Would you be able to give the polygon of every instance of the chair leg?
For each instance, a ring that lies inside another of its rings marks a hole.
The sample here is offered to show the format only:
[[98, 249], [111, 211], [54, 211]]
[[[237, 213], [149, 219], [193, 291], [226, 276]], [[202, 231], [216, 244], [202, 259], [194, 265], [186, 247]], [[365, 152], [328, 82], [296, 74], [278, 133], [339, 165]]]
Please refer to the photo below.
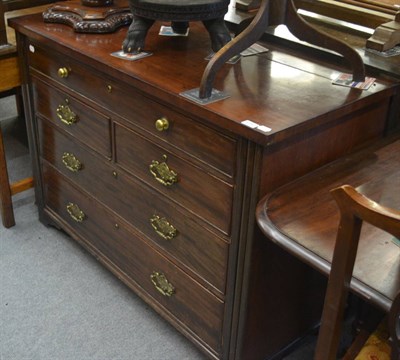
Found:
[[400, 292], [398, 292], [390, 310], [389, 317], [389, 328], [391, 339], [392, 346], [392, 350], [391, 359], [400, 359]]
[[10, 185], [9, 180], [5, 155], [4, 144], [3, 142], [2, 131], [0, 127], [0, 207], [2, 222], [4, 227], [8, 228], [14, 226], [15, 222], [12, 202]]

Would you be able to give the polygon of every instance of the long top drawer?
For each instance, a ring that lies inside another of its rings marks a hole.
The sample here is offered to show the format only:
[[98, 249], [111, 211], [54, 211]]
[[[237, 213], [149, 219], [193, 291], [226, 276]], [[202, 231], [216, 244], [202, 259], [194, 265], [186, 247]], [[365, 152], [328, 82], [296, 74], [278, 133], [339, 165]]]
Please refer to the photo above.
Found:
[[[157, 139], [191, 155], [200, 161], [216, 169], [229, 177], [233, 177], [235, 173], [235, 163], [237, 147], [237, 138], [226, 136], [182, 114], [169, 104], [165, 106], [145, 96], [135, 89], [121, 82], [117, 82], [91, 68], [85, 66], [64, 55], [54, 52], [49, 56], [48, 52], [40, 47], [30, 44], [29, 63], [33, 73], [37, 71], [69, 89], [74, 91], [104, 107], [145, 130]], [[167, 122], [167, 126], [161, 124]]]

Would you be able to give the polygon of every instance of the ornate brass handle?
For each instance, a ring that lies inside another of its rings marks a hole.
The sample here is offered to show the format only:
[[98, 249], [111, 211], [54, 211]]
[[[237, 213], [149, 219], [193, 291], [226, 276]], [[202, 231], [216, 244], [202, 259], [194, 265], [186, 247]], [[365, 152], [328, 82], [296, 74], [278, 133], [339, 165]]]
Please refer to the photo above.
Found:
[[171, 296], [175, 293], [175, 289], [173, 285], [169, 283], [167, 279], [164, 274], [161, 273], [156, 271], [153, 271], [153, 272], [150, 276], [152, 282], [155, 287], [162, 295], [170, 297]]
[[75, 204], [70, 202], [71, 203], [68, 203], [66, 207], [67, 211], [73, 220], [80, 223], [83, 222], [83, 221], [86, 217], [85, 213], [80, 209], [78, 205]]
[[156, 119], [155, 125], [156, 129], [161, 132], [167, 130], [169, 127], [169, 122], [167, 118], [163, 117], [157, 120]]
[[78, 118], [76, 114], [72, 111], [68, 104], [68, 100], [66, 100], [67, 105], [66, 103], [65, 105], [61, 104], [57, 107], [56, 112], [58, 117], [61, 121], [62, 122], [67, 125], [71, 125], [77, 122]]
[[176, 237], [178, 233], [177, 229], [168, 222], [166, 218], [162, 218], [158, 215], [154, 215], [150, 218], [150, 222], [153, 228], [158, 235], [163, 238], [167, 240], [171, 240], [175, 237]]
[[76, 158], [74, 154], [66, 152], [64, 152], [62, 157], [62, 161], [66, 168], [71, 171], [73, 172], [77, 172], [82, 169], [82, 163]]
[[[155, 179], [165, 186], [170, 186], [177, 182], [178, 180], [178, 174], [169, 168], [166, 162], [165, 161], [160, 163], [159, 161], [153, 160], [150, 166], [149, 166], [151, 174], [153, 175]], [[167, 160], [167, 156], [163, 155], [164, 160]]]
[[60, 68], [59, 68], [57, 73], [59, 77], [63, 78], [67, 78], [69, 76], [69, 72], [68, 68], [64, 67]]

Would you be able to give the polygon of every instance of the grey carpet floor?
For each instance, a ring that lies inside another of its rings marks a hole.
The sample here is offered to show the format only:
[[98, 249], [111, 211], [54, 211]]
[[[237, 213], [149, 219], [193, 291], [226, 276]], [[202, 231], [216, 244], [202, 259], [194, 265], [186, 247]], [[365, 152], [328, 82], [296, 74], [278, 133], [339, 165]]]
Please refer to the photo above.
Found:
[[[16, 226], [7, 230], [0, 225], [0, 360], [186, 360], [200, 360], [206, 358], [194, 346], [94, 259], [90, 254], [62, 232], [39, 223], [32, 189], [13, 197]], [[17, 136], [21, 133], [21, 122], [12, 118], [16, 111], [13, 100], [0, 99], [0, 121], [5, 133], [5, 142], [10, 176], [12, 181], [31, 175], [30, 160], [26, 143]], [[313, 341], [307, 341], [295, 352], [284, 359], [288, 360], [312, 360]]]

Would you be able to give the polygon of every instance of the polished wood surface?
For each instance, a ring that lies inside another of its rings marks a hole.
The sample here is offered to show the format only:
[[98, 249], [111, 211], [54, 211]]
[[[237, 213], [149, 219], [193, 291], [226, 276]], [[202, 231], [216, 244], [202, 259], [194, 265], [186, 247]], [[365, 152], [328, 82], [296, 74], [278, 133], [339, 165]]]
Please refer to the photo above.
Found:
[[259, 40], [268, 27], [272, 25], [283, 24], [290, 30], [292, 34], [301, 40], [317, 46], [323, 47], [331, 51], [341, 54], [345, 59], [350, 68], [348, 72], [352, 73], [353, 81], [363, 82], [365, 79], [365, 67], [359, 54], [351, 47], [344, 42], [325, 33], [321, 32], [299, 16], [295, 7], [293, 0], [283, 0], [277, 1], [263, 0], [255, 17], [248, 27], [218, 52], [215, 55], [210, 61], [204, 72], [199, 92], [199, 98], [210, 98], [215, 77], [221, 66], [234, 56], [236, 56]]
[[[258, 223], [270, 239], [303, 261], [326, 274], [330, 271], [337, 230], [339, 222], [339, 212], [329, 191], [334, 188], [343, 184], [348, 184], [354, 187], [361, 193], [382, 205], [396, 209], [400, 208], [400, 141], [398, 135], [396, 140], [388, 144], [375, 145], [352, 155], [345, 157], [275, 191], [259, 202], [257, 213]], [[356, 260], [351, 288], [385, 311], [389, 311], [391, 304], [400, 287], [400, 249], [393, 241], [393, 236], [366, 224], [362, 231], [358, 256]]]
[[[173, 103], [179, 106], [182, 110], [207, 119], [214, 125], [218, 125], [264, 145], [274, 142], [276, 137], [282, 139], [331, 120], [325, 114], [334, 111], [339, 111], [344, 115], [373, 103], [380, 97], [388, 97], [396, 91], [392, 82], [379, 79], [374, 87], [367, 91], [361, 91], [332, 85], [330, 80], [344, 70], [333, 63], [323, 63], [316, 61], [301, 53], [280, 51], [279, 46], [266, 45], [271, 50], [263, 55], [243, 58], [236, 66], [224, 65], [216, 79], [215, 86], [218, 90], [225, 91], [230, 95], [228, 99], [202, 107], [192, 103], [180, 96], [181, 92], [199, 87], [203, 70], [207, 64], [206, 58], [210, 51], [207, 35], [203, 30], [201, 24], [194, 23], [187, 38], [167, 38], [158, 36], [158, 27], [154, 26], [149, 32], [146, 50], [154, 52], [153, 56], [134, 62], [112, 57], [111, 53], [119, 51], [127, 29], [123, 28], [112, 34], [97, 35], [91, 34], [76, 34], [66, 26], [53, 24], [43, 24], [39, 15], [19, 19], [13, 26], [24, 34], [32, 36], [32, 44], [37, 40], [51, 41], [54, 50], [71, 48], [76, 50], [75, 59], [106, 73], [119, 81], [121, 86], [125, 83], [137, 86], [139, 78], [141, 91], [157, 98], [166, 104]], [[272, 129], [268, 134], [245, 127], [240, 123], [248, 119]], [[278, 105], [280, 99], [291, 98], [291, 106]], [[79, 80], [89, 88], [91, 84], [83, 79]], [[72, 77], [65, 82], [80, 81]], [[116, 90], [113, 95], [123, 98]], [[65, 57], [65, 65], [71, 59]], [[119, 111], [118, 107], [115, 102], [115, 111]], [[277, 56], [280, 61], [273, 61]], [[289, 128], [290, 132], [282, 131]], [[103, 96], [103, 102], [108, 98]]]
[[[20, 59], [24, 66], [24, 91], [34, 167], [36, 197], [41, 221], [61, 228], [82, 244], [151, 306], [213, 359], [258, 360], [285, 353], [285, 349], [317, 324], [320, 317], [325, 280], [320, 274], [294, 259], [271, 242], [267, 244], [256, 227], [254, 216], [257, 199], [268, 192], [392, 131], [387, 121], [398, 118], [399, 84], [389, 78], [379, 78], [370, 90], [363, 91], [331, 85], [331, 79], [344, 69], [332, 62], [311, 58], [305, 53], [287, 50], [279, 45], [264, 44], [270, 50], [262, 55], [243, 58], [235, 65], [224, 65], [217, 77], [215, 86], [231, 95], [227, 99], [203, 106], [182, 97], [180, 92], [198, 87], [210, 49], [208, 34], [200, 24], [191, 24], [189, 37], [167, 38], [158, 35], [158, 26], [153, 26], [145, 42], [153, 55], [134, 62], [120, 59], [110, 54], [120, 49], [127, 29], [119, 29], [113, 35], [77, 34], [68, 26], [44, 23], [38, 15], [11, 20], [17, 30]], [[161, 267], [168, 281], [175, 285], [176, 293], [167, 299], [151, 284], [149, 270], [131, 246], [130, 241], [143, 250], [150, 264]], [[60, 102], [64, 107], [66, 98], [76, 121], [67, 126], [57, 118]], [[71, 152], [84, 164], [75, 173], [67, 169], [62, 160], [64, 151]], [[69, 201], [76, 203], [87, 216], [77, 223], [65, 209]], [[198, 309], [187, 301], [196, 290], [205, 295]], [[251, 128], [242, 124], [245, 119], [272, 129]], [[161, 228], [173, 234], [170, 240], [162, 239], [157, 231]], [[167, 129], [155, 126], [158, 120], [169, 123]], [[150, 221], [155, 215], [164, 219], [157, 225]], [[157, 172], [150, 172], [150, 165], [157, 166]], [[306, 304], [299, 313], [299, 303]]]
[[[58, 171], [81, 187], [86, 189], [95, 198], [99, 192], [103, 193], [102, 199], [107, 205], [116, 209], [126, 221], [142, 231], [152, 240], [152, 245], [158, 248], [163, 252], [168, 252], [176, 259], [201, 282], [212, 291], [222, 295], [224, 291], [228, 250], [226, 239], [219, 237], [209, 229], [202, 227], [192, 220], [187, 212], [181, 211], [158, 196], [149, 186], [145, 186], [117, 169], [110, 170], [106, 160], [98, 158], [84, 148], [77, 147], [71, 139], [46, 120], [41, 120], [39, 124], [39, 132], [42, 157], [54, 166]], [[155, 213], [173, 220], [173, 224], [179, 231], [179, 236], [173, 241], [167, 241], [156, 233], [149, 220]], [[65, 151], [70, 151], [82, 164], [78, 174], [68, 169], [62, 161]], [[144, 197], [149, 200], [139, 208], [131, 205], [140, 203]], [[93, 184], [93, 178], [99, 179]], [[113, 176], [113, 170], [117, 176]], [[51, 143], [48, 139], [52, 139]]]
[[[178, 268], [161, 253], [157, 252], [151, 247], [120, 218], [101, 206], [79, 189], [58, 175], [56, 170], [44, 162], [43, 167], [45, 179], [45, 197], [48, 210], [58, 214], [67, 223], [72, 231], [79, 234], [80, 242], [85, 242], [91, 251], [98, 256], [110, 263], [118, 275], [129, 279], [129, 283], [135, 283], [134, 288], [143, 296], [148, 297], [150, 293], [158, 307], [163, 307], [165, 312], [173, 314], [175, 321], [181, 323], [199, 336], [217, 351], [221, 351], [221, 341], [222, 315], [225, 303], [197, 283], [183, 271]], [[163, 295], [156, 290], [149, 278], [154, 271], [164, 273], [175, 288], [175, 292], [171, 297]], [[81, 223], [76, 222], [67, 211], [66, 204], [71, 202], [77, 204], [84, 213], [86, 220]]]

